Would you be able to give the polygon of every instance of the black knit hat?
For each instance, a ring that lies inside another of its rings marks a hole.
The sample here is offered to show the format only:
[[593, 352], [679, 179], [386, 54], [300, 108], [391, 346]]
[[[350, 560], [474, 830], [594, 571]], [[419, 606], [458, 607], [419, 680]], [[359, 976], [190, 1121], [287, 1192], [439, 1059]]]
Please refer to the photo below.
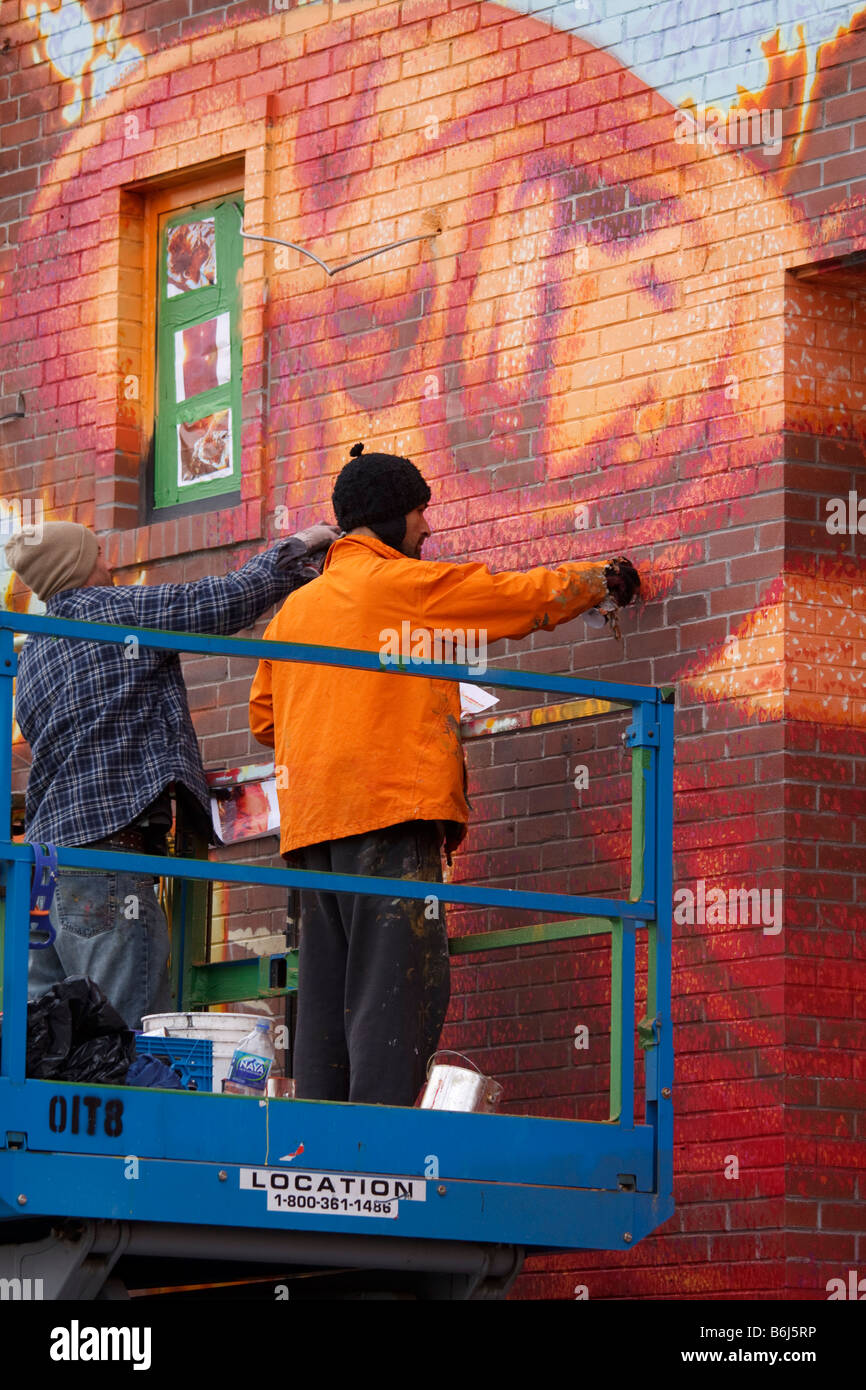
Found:
[[363, 443], [358, 442], [350, 450], [352, 457], [339, 474], [333, 489], [332, 504], [340, 528], [346, 532], [362, 526], [368, 527], [387, 545], [398, 550], [405, 536], [405, 518], [407, 514], [430, 501], [431, 491], [420, 472], [407, 458], [380, 453], [363, 454]]

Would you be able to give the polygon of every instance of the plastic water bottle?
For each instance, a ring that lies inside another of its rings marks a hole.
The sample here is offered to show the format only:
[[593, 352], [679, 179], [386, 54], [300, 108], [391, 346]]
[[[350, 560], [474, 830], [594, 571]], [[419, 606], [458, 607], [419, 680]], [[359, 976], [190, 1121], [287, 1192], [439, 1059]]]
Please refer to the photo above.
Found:
[[273, 1046], [270, 1037], [270, 1024], [265, 1020], [259, 1020], [252, 1031], [239, 1042], [232, 1058], [228, 1076], [224, 1083], [224, 1093], [244, 1095], [265, 1096], [267, 1081], [275, 1059]]

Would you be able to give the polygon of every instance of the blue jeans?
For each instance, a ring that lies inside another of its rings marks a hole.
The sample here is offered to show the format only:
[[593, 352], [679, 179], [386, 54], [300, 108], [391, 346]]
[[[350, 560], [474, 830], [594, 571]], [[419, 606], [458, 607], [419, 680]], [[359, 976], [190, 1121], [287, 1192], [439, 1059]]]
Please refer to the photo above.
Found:
[[169, 938], [166, 920], [155, 895], [153, 877], [132, 873], [91, 870], [60, 870], [49, 916], [57, 935], [51, 946], [29, 952], [28, 999], [33, 1000], [69, 976], [84, 975], [97, 983], [131, 1029], [140, 1029], [142, 1016], [170, 1009], [168, 972]]

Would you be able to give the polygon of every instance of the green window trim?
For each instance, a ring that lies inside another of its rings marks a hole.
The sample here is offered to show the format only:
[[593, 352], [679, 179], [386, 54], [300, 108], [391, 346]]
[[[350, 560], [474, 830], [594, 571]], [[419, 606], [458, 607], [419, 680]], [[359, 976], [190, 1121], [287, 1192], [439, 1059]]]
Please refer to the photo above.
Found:
[[[240, 490], [241, 393], [242, 350], [241, 335], [241, 283], [243, 256], [237, 209], [240, 199], [234, 196], [191, 206], [163, 220], [158, 239], [157, 353], [154, 482], [154, 508], [164, 508]], [[203, 263], [200, 249], [186, 282], [201, 281], [199, 288], [180, 287], [178, 247], [183, 247], [183, 237], [175, 229], [211, 222], [215, 225], [196, 234], [198, 248], [213, 243], [214, 256]], [[196, 335], [185, 331], [208, 327], [213, 323], [210, 359], [193, 360], [190, 366], [199, 368], [199, 383], [186, 375], [186, 356], [178, 363], [178, 340], [182, 333], [187, 344], [196, 342]], [[175, 259], [169, 276], [169, 241]], [[195, 389], [210, 378], [215, 381], [205, 389]], [[228, 442], [231, 457], [225, 457]], [[200, 467], [203, 476], [194, 477]]]

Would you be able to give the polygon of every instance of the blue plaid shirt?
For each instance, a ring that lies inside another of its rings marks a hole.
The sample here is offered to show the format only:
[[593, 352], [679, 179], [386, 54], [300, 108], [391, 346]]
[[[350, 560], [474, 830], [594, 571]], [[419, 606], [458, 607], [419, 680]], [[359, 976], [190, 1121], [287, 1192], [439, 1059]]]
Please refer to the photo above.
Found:
[[[28, 636], [18, 658], [15, 717], [33, 753], [26, 797], [26, 840], [72, 847], [102, 839], [131, 823], [171, 782], [180, 782], [197, 798], [210, 821], [209, 795], [190, 711], [178, 653], [140, 646], [134, 658], [128, 645], [63, 639], [41, 634]], [[309, 579], [305, 542], [293, 537], [256, 556], [235, 573], [190, 583], [118, 587], [86, 587], [62, 591], [46, 602], [47, 614], [58, 618], [180, 632], [229, 635], [252, 625], [260, 615]]]

